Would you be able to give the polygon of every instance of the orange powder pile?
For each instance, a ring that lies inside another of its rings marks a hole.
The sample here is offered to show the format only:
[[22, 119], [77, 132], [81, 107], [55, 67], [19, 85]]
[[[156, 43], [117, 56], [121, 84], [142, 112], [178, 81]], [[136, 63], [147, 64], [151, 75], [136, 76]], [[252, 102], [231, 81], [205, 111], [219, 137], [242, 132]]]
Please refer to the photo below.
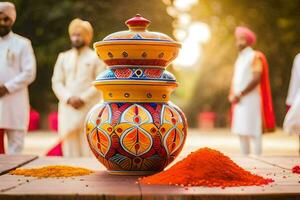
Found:
[[257, 185], [255, 186], [265, 185], [274, 181], [271, 179], [266, 179], [260, 176], [252, 174], [250, 172], [245, 170], [232, 161], [229, 157], [216, 150], [208, 148], [202, 148], [194, 152], [193, 152], [185, 158], [177, 163], [173, 166], [167, 170], [151, 176], [140, 178], [139, 181], [142, 184], [167, 185], [190, 186], [196, 186], [219, 187], [250, 186]]

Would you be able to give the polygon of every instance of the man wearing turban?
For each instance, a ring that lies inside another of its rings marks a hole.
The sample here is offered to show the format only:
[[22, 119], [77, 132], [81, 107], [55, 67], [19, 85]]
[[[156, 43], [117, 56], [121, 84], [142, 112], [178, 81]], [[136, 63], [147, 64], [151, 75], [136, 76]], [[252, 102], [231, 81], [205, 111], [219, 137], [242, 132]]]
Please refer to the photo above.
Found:
[[256, 51], [252, 48], [256, 41], [256, 36], [251, 30], [245, 27], [237, 27], [235, 31], [236, 43], [239, 53], [238, 57], [235, 63], [234, 74], [233, 76], [231, 90], [229, 96], [229, 100], [232, 104], [232, 132], [239, 135], [242, 154], [247, 155], [250, 153], [250, 142], [252, 139], [254, 146], [254, 154], [260, 155], [262, 151], [262, 132], [272, 132], [275, 128], [275, 120], [270, 85], [269, 79], [268, 64], [266, 58], [263, 53]]
[[62, 140], [62, 145], [63, 155], [71, 157], [86, 156], [90, 155], [90, 151], [86, 139], [84, 132], [84, 121], [87, 113], [96, 102], [100, 99], [98, 91], [93, 87], [92, 83], [96, 77], [104, 68], [104, 64], [98, 58], [96, 54], [89, 46], [93, 36], [93, 29], [91, 25], [88, 21], [84, 21], [80, 19], [74, 19], [69, 26], [69, 34], [72, 46], [70, 50], [63, 52], [59, 54], [55, 65], [52, 80], [52, 87], [55, 94], [59, 100], [58, 117], [58, 130]]
[[3, 142], [3, 137], [5, 133], [8, 140], [8, 145], [7, 154], [19, 154], [23, 150], [24, 138], [28, 128], [29, 118], [29, 104], [28, 85], [35, 79], [36, 69], [36, 62], [31, 42], [27, 39], [11, 31], [16, 18], [16, 10], [14, 4], [7, 2], [0, 2], [0, 153], [4, 153]]

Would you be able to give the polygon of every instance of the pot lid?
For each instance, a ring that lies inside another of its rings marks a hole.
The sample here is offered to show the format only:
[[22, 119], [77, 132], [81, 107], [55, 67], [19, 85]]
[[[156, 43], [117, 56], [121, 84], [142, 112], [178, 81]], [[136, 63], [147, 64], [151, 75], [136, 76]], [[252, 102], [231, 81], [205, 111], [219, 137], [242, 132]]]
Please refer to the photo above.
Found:
[[157, 32], [152, 32], [147, 30], [147, 28], [150, 24], [149, 20], [142, 17], [141, 15], [137, 14], [136, 16], [130, 19], [125, 22], [129, 29], [126, 31], [122, 31], [110, 34], [102, 40], [94, 43], [94, 47], [97, 54], [100, 58], [102, 60], [110, 67], [121, 65], [156, 66], [165, 68], [170, 63], [177, 57], [181, 44], [175, 41], [170, 37], [165, 34]]
[[157, 32], [148, 31], [147, 29], [149, 26], [151, 22], [147, 19], [143, 17], [139, 14], [136, 15], [136, 16], [126, 21], [125, 24], [128, 26], [129, 30], [116, 32], [109, 35], [102, 40], [105, 41], [112, 41], [129, 40], [133, 40], [152, 41], [173, 42], [175, 42], [172, 38], [165, 34]]

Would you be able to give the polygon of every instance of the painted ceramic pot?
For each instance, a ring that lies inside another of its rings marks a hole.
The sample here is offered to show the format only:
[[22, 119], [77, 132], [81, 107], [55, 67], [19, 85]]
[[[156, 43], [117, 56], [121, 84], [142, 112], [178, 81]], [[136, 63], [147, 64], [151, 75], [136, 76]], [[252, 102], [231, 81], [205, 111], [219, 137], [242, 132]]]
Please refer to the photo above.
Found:
[[129, 30], [115, 33], [108, 36], [101, 41], [95, 43], [94, 47], [98, 55], [107, 65], [107, 70], [100, 74], [93, 84], [103, 93], [104, 102], [93, 107], [86, 118], [85, 126], [85, 130], [90, 148], [96, 157], [108, 170], [111, 174], [134, 175], [142, 175], [155, 173], [162, 170], [175, 159], [182, 149], [187, 135], [187, 123], [183, 112], [175, 105], [169, 101], [171, 93], [178, 85], [174, 76], [165, 69], [170, 62], [176, 58], [181, 45], [173, 40], [165, 34], [155, 32], [151, 32], [147, 30], [150, 21], [137, 14], [135, 17], [126, 21]]

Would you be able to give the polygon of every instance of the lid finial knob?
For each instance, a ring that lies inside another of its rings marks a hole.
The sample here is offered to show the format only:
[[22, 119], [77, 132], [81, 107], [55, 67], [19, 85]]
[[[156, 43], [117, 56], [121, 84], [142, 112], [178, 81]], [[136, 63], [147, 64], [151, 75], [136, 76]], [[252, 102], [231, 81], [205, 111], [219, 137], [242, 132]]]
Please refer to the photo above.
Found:
[[137, 31], [145, 31], [151, 22], [147, 19], [142, 17], [140, 14], [136, 14], [136, 16], [132, 18], [127, 20], [125, 23], [129, 28], [130, 30]]

